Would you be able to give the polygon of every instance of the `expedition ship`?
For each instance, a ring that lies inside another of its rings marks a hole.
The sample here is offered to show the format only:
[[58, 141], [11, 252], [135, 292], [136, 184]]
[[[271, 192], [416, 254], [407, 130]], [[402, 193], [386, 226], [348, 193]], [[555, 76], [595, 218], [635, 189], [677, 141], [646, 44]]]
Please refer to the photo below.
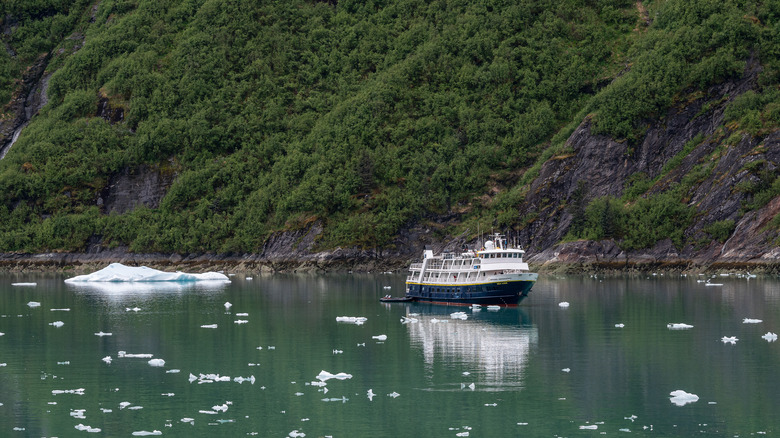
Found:
[[523, 262], [524, 251], [518, 247], [510, 247], [504, 236], [497, 233], [484, 243], [484, 247], [478, 250], [467, 250], [458, 254], [446, 252], [436, 255], [429, 249], [424, 250], [422, 262], [411, 264], [406, 281], [406, 295], [402, 300], [434, 302], [453, 304], [515, 305], [525, 298], [537, 279], [538, 274], [530, 272], [527, 263]]

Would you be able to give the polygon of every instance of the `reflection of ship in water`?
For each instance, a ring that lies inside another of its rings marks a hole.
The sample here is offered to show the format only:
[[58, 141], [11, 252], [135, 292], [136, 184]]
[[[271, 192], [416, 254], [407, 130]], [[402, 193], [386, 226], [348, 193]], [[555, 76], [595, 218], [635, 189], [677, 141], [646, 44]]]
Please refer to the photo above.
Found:
[[[465, 312], [466, 320], [451, 317], [451, 313], [442, 312], [440, 306], [425, 306], [432, 309], [438, 307], [438, 311], [429, 311], [421, 306], [411, 306], [408, 313], [406, 323], [413, 344], [419, 345], [422, 350], [426, 364], [433, 365], [436, 360], [465, 363], [471, 373], [479, 373], [481, 382], [489, 384], [516, 383], [521, 380], [530, 355], [530, 351], [538, 342], [538, 330], [528, 322], [528, 316], [520, 309], [503, 309], [498, 312], [489, 312], [483, 309], [477, 313], [468, 308]], [[453, 313], [457, 310], [450, 308]]]

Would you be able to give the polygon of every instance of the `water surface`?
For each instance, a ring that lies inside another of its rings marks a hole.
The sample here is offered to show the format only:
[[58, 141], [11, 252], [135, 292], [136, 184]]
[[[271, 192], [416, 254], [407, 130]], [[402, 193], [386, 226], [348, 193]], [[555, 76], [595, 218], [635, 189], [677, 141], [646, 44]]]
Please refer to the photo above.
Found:
[[[521, 306], [493, 311], [425, 304], [380, 304], [379, 296], [403, 294], [403, 275], [316, 275], [233, 276], [231, 284], [132, 286], [108, 288], [64, 285], [62, 275], [0, 275], [0, 436], [74, 436], [91, 433], [115, 437], [157, 431], [167, 436], [389, 436], [632, 436], [778, 436], [780, 343], [763, 340], [765, 332], [780, 332], [780, 281], [776, 278], [718, 277], [723, 286], [707, 287], [696, 277], [651, 276], [606, 278], [542, 276]], [[700, 398], [680, 407], [670, 401], [670, 391], [683, 390]], [[319, 372], [348, 373], [352, 378], [327, 380], [326, 386], [317, 386]], [[363, 325], [336, 322], [338, 316], [366, 317]], [[165, 360], [164, 367], [150, 366], [148, 357], [120, 357], [122, 352]], [[686, 330], [669, 330], [668, 323], [685, 323], [694, 327]], [[452, 312], [466, 312], [467, 320], [450, 318]], [[724, 335], [739, 338], [734, 344], [721, 342]], [[215, 381], [206, 375], [228, 377], [230, 381]], [[11, 286], [19, 282], [36, 282], [37, 286]], [[759, 319], [761, 323], [744, 323], [744, 318]]]

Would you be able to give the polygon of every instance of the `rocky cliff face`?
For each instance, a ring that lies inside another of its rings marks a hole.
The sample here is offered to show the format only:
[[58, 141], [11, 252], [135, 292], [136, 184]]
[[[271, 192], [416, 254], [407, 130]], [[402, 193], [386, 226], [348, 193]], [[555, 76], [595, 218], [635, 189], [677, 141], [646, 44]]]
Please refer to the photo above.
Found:
[[[723, 125], [724, 108], [738, 96], [755, 87], [760, 65], [751, 60], [742, 79], [711, 87], [704, 95], [673, 108], [661, 119], [648, 121], [649, 127], [643, 141], [635, 147], [591, 132], [591, 122], [587, 118], [567, 140], [567, 153], [554, 157], [544, 164], [538, 177], [531, 185], [526, 201], [519, 209], [519, 216], [535, 218], [521, 232], [521, 240], [530, 244], [530, 261], [542, 264], [548, 262], [605, 264], [613, 266], [643, 264], [689, 265], [736, 264], [776, 264], [780, 262], [777, 231], [766, 225], [778, 212], [780, 197], [758, 210], [742, 214], [741, 209], [751, 195], [736, 188], [757, 180], [758, 175], [748, 170], [750, 163], [761, 163], [766, 172], [777, 173], [777, 165], [780, 161], [780, 133], [774, 132], [758, 137], [743, 135], [735, 145], [725, 142], [732, 132]], [[688, 245], [680, 250], [665, 239], [649, 250], [622, 252], [614, 241], [558, 243], [570, 229], [573, 215], [569, 208], [578, 185], [584, 187], [585, 202], [606, 195], [621, 197], [628, 178], [642, 171], [651, 180], [661, 176], [648, 193], [653, 194], [682, 181], [697, 164], [714, 164], [708, 175], [693, 188], [688, 204], [696, 210], [693, 223], [685, 232], [686, 240], [701, 242], [706, 239], [710, 244]], [[732, 219], [736, 225], [732, 236], [724, 243], [713, 242], [703, 231], [709, 224]], [[665, 164], [683, 150], [685, 143], [698, 136], [704, 140], [684, 158], [678, 167], [664, 175], [660, 175]]]
[[20, 83], [14, 93], [11, 100], [3, 110], [5, 117], [0, 117], [0, 160], [4, 157], [18, 137], [19, 133], [29, 121], [47, 102], [47, 96], [46, 92], [49, 76], [45, 72], [51, 55], [47, 53], [40, 56], [33, 65], [26, 70]]

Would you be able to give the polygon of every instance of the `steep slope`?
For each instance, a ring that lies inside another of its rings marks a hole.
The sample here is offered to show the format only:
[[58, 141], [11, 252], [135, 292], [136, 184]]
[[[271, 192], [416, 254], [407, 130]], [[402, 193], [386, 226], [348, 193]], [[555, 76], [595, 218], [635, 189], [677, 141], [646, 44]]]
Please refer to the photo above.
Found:
[[158, 252], [157, 260], [219, 259], [281, 267], [405, 263], [424, 244], [457, 246], [479, 240], [478, 230], [499, 229], [528, 244], [535, 261], [583, 262], [622, 266], [648, 262], [681, 265], [723, 263], [778, 263], [778, 128], [780, 124], [780, 5], [703, 0], [602, 3], [570, 0], [527, 2], [288, 2], [267, 5], [228, 0], [58, 2], [3, 4], [4, 53], [0, 58], [0, 96], [11, 98], [0, 126], [7, 155], [0, 160], [0, 252], [102, 253], [107, 258]]

